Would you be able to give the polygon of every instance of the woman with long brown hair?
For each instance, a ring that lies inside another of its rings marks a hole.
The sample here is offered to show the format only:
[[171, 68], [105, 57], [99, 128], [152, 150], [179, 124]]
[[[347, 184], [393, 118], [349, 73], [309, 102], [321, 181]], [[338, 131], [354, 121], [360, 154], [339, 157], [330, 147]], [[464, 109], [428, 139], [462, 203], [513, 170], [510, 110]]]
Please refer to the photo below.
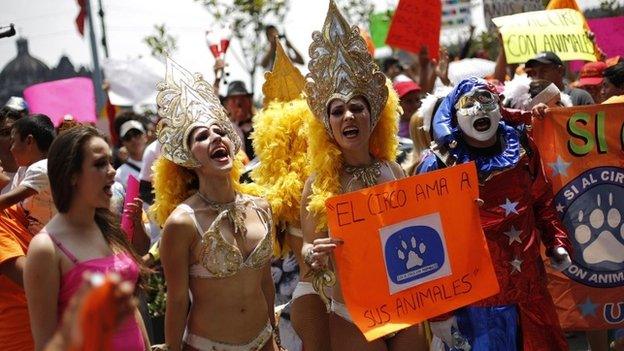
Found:
[[[135, 254], [109, 209], [115, 172], [111, 164], [111, 151], [103, 136], [93, 127], [81, 126], [65, 131], [53, 142], [49, 150], [48, 171], [53, 200], [58, 212], [32, 241], [29, 247], [24, 276], [24, 283], [28, 304], [32, 332], [36, 350], [42, 350], [53, 335], [70, 300], [82, 284], [82, 277], [85, 272], [117, 272], [125, 281], [138, 282], [140, 267], [140, 258]], [[115, 332], [113, 339], [113, 350], [141, 351], [150, 348], [140, 313], [136, 310]]]

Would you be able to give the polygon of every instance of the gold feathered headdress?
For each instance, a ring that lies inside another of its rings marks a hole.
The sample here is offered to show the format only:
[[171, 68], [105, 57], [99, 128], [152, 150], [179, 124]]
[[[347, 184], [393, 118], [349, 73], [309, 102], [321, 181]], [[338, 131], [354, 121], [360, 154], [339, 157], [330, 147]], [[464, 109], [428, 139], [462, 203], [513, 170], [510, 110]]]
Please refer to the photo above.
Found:
[[299, 70], [295, 67], [290, 59], [285, 52], [280, 41], [276, 39], [276, 53], [273, 67], [271, 72], [265, 72], [265, 82], [262, 88], [264, 99], [263, 103], [266, 108], [271, 101], [288, 102], [294, 100], [300, 97], [305, 83], [305, 79]]
[[328, 12], [321, 32], [315, 31], [312, 36], [313, 41], [309, 49], [310, 61], [308, 66], [310, 73], [306, 76], [307, 80], [305, 87], [308, 103], [317, 118], [322, 121], [327, 132], [331, 135], [327, 108], [329, 103], [334, 99], [339, 99], [345, 102], [357, 96], [365, 97], [370, 107], [371, 117], [371, 129], [375, 127], [388, 98], [388, 91], [386, 85], [386, 77], [378, 68], [368, 51], [366, 43], [360, 34], [357, 26], [350, 26], [337, 8], [333, 0], [330, 0]]
[[274, 217], [279, 222], [286, 222], [294, 226], [298, 226], [301, 197], [305, 181], [310, 174], [307, 156], [307, 129], [305, 125], [306, 117], [314, 118], [302, 94], [305, 83], [305, 79], [285, 53], [279, 41], [277, 41], [276, 56], [272, 71], [264, 73], [266, 79], [262, 88], [264, 95], [264, 107], [254, 118], [253, 144], [260, 161], [259, 166], [253, 170], [251, 175], [254, 182], [264, 187], [266, 191], [264, 195], [271, 205]]
[[192, 74], [176, 63], [167, 56], [165, 81], [158, 84], [157, 88], [159, 91], [157, 95], [158, 114], [162, 118], [158, 125], [157, 130], [158, 139], [162, 145], [162, 155], [167, 159], [181, 166], [188, 168], [200, 167], [199, 163], [192, 154], [188, 142], [191, 133], [196, 127], [218, 124], [226, 133], [235, 146], [234, 155], [239, 151], [242, 142], [234, 130], [225, 110], [213, 90], [212, 86], [204, 80], [200, 73]]

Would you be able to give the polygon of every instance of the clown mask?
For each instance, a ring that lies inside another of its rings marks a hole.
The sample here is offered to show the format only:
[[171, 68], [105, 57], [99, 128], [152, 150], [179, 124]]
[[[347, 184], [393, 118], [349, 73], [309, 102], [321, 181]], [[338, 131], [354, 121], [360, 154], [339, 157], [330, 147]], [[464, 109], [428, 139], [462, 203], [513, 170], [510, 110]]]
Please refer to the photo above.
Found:
[[475, 140], [483, 142], [491, 139], [496, 133], [498, 128], [498, 124], [501, 119], [501, 115], [499, 107], [499, 100], [498, 96], [485, 89], [476, 89], [462, 96], [455, 105], [458, 126], [464, 135]]

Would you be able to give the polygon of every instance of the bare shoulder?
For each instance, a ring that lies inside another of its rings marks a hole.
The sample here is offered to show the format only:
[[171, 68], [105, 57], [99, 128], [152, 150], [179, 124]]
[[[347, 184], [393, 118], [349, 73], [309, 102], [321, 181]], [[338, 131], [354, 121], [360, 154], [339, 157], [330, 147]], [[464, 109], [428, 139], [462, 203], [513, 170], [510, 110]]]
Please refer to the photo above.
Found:
[[45, 260], [49, 263], [52, 258], [53, 260], [56, 256], [56, 250], [55, 245], [50, 236], [47, 232], [43, 231], [34, 236], [30, 243], [28, 248], [27, 255], [30, 259]]
[[192, 218], [192, 214], [178, 206], [168, 217], [163, 227], [162, 236], [164, 240], [175, 235], [176, 241], [183, 240], [191, 240], [195, 234], [196, 230], [194, 222]]
[[406, 177], [404, 170], [401, 167], [397, 162], [393, 161], [387, 161], [387, 163], [392, 171], [396, 179], [400, 179]]

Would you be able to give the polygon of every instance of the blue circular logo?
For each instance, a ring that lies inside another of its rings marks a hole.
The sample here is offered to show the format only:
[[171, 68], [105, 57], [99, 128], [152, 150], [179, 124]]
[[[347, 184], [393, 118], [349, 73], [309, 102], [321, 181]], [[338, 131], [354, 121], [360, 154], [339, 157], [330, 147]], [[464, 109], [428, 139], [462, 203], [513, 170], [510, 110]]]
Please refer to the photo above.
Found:
[[606, 288], [624, 286], [624, 169], [616, 167], [598, 167], [586, 171], [564, 186], [555, 197], [555, 206], [566, 229], [573, 246], [572, 265], [562, 272], [571, 279], [588, 286]]
[[437, 272], [444, 266], [445, 256], [444, 247], [440, 235], [434, 228], [427, 226], [410, 226], [405, 227], [394, 233], [387, 239], [384, 249], [385, 255], [386, 265], [390, 279], [396, 284], [404, 284], [433, 274]]

